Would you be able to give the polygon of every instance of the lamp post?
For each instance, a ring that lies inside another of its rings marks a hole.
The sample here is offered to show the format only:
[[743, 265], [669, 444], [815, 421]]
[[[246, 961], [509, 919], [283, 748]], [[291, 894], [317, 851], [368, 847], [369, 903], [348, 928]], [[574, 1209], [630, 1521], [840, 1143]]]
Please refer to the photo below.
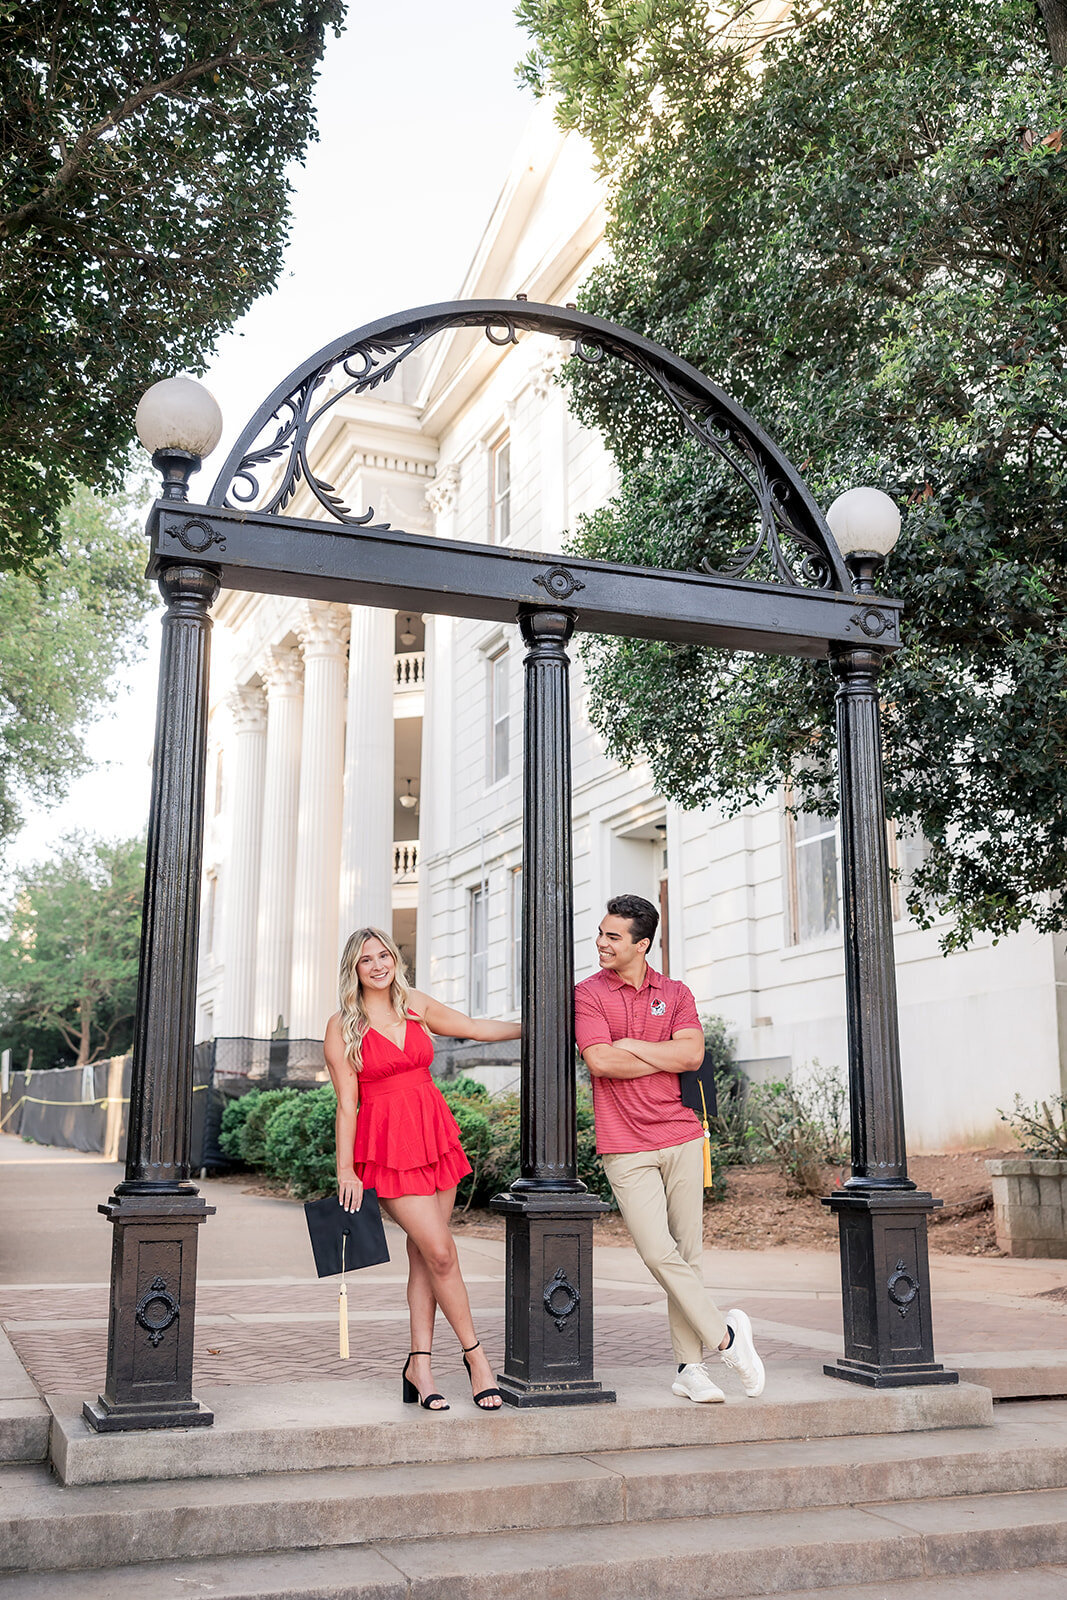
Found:
[[[98, 1432], [210, 1424], [214, 1416], [191, 1395], [198, 1227], [212, 1211], [189, 1178], [194, 1021], [206, 749], [210, 609], [220, 586], [215, 569], [186, 559], [164, 565], [157, 580], [168, 609], [164, 618], [144, 895], [125, 1178], [100, 1210], [114, 1226], [106, 1381], [101, 1397], [83, 1407], [86, 1420]], [[143, 398], [137, 412], [137, 432], [163, 477], [163, 501], [185, 503], [188, 479], [219, 440], [223, 420], [213, 397], [193, 380], [174, 377], [152, 387]], [[185, 543], [190, 555], [198, 554], [196, 523], [191, 523]]]
[[884, 806], [878, 680], [885, 652], [876, 645], [886, 624], [875, 593], [875, 576], [900, 535], [900, 515], [892, 500], [879, 490], [864, 487], [848, 491], [833, 503], [826, 518], [855, 583], [858, 625], [870, 643], [834, 647], [830, 662], [838, 683], [836, 706], [844, 907], [844, 941], [852, 1159], [852, 1177], [826, 1202], [839, 1219], [845, 1355], [823, 1369], [829, 1374], [875, 1387], [957, 1382], [957, 1376], [933, 1361], [926, 1215], [941, 1203], [918, 1190], [907, 1174], [886, 822]]

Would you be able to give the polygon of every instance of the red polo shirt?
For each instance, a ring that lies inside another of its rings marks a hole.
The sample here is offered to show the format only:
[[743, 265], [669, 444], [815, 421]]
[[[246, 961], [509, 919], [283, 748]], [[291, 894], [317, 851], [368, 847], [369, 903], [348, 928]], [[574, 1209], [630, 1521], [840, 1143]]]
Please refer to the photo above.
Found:
[[[578, 1049], [583, 1052], [588, 1046], [628, 1038], [667, 1043], [680, 1028], [701, 1029], [693, 995], [686, 985], [646, 967], [645, 979], [637, 990], [612, 971], [599, 971], [578, 984], [575, 990], [575, 1028]], [[702, 1136], [702, 1127], [694, 1112], [681, 1103], [678, 1073], [658, 1072], [647, 1077], [626, 1080], [592, 1076], [597, 1151], [601, 1153], [628, 1153], [667, 1148]]]

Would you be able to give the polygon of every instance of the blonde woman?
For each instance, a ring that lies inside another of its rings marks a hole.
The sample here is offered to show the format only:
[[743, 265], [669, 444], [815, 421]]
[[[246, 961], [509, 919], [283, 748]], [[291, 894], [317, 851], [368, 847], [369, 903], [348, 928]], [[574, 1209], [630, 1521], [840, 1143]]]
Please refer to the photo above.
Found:
[[443, 1396], [436, 1391], [431, 1370], [432, 1337], [438, 1304], [459, 1340], [475, 1403], [483, 1410], [497, 1410], [503, 1401], [476, 1333], [449, 1223], [458, 1183], [472, 1169], [461, 1147], [458, 1127], [430, 1073], [433, 1051], [430, 1034], [490, 1041], [513, 1039], [520, 1035], [520, 1024], [470, 1018], [407, 986], [401, 956], [392, 939], [380, 929], [365, 926], [351, 935], [342, 954], [339, 979], [340, 1011], [330, 1018], [325, 1034], [325, 1058], [337, 1095], [336, 1136], [338, 1193], [342, 1206], [358, 1211], [365, 1186], [375, 1190], [384, 1210], [406, 1232], [409, 1267], [407, 1291], [412, 1343], [402, 1374], [402, 1399], [432, 1411], [449, 1409]]

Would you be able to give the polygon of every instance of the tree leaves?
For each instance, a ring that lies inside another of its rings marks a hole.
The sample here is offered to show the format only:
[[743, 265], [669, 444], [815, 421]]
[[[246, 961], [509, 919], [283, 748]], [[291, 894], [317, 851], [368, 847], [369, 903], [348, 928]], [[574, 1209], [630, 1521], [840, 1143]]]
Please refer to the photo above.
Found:
[[[702, 0], [661, 0], [654, 23], [628, 7], [629, 33], [587, 0], [528, 0], [521, 13], [537, 39], [526, 73], [561, 96], [561, 119], [592, 136], [610, 181], [609, 258], [588, 280], [582, 308], [635, 328], [682, 354], [734, 395], [800, 465], [822, 505], [856, 482], [877, 484], [901, 503], [905, 525], [883, 583], [904, 599], [906, 649], [885, 674], [886, 789], [891, 815], [926, 834], [933, 847], [912, 880], [909, 905], [922, 920], [951, 915], [947, 946], [1022, 926], [1067, 927], [1062, 890], [1067, 874], [1067, 158], [1062, 148], [1067, 99], [1040, 17], [1021, 0], [832, 0], [815, 10], [794, 9], [787, 31], [767, 43], [751, 34], [748, 6], [734, 5], [734, 34], [723, 33]], [[684, 804], [736, 807], [789, 783], [803, 809], [833, 804], [833, 684], [822, 665], [601, 639], [587, 647], [591, 716], [616, 757], [648, 760], [660, 790]], [[587, 555], [687, 567], [696, 548], [722, 549], [741, 534], [740, 512], [720, 471], [678, 438], [662, 408], [572, 361], [567, 378], [577, 414], [602, 430], [622, 471], [617, 499], [578, 528], [573, 542]]]
[[137, 400], [149, 383], [179, 370], [200, 371], [216, 340], [277, 279], [288, 227], [288, 163], [301, 160], [314, 131], [311, 92], [327, 29], [341, 25], [344, 0], [219, 0], [209, 8], [173, 13], [151, 2], [131, 9], [107, 0], [91, 7], [7, 6], [0, 15], [0, 444], [0, 569], [23, 570], [56, 545], [59, 512], [79, 481], [103, 490], [119, 487], [126, 464]]

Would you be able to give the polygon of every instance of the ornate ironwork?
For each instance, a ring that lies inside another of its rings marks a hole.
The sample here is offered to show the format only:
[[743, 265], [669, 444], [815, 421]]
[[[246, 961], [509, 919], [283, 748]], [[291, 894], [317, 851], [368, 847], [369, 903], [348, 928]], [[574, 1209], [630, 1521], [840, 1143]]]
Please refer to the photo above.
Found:
[[585, 588], [584, 582], [573, 574], [567, 567], [556, 565], [545, 572], [534, 576], [533, 582], [545, 589], [552, 598], [560, 601], [568, 599], [573, 594]]
[[[170, 1292], [163, 1277], [157, 1276], [138, 1302], [135, 1313], [138, 1324], [148, 1332], [149, 1339], [153, 1347], [158, 1347], [165, 1333], [179, 1316], [180, 1304]], [[152, 1309], [162, 1307], [162, 1315]]]
[[908, 1310], [918, 1295], [918, 1284], [914, 1277], [906, 1271], [904, 1259], [898, 1259], [894, 1271], [889, 1278], [887, 1286], [888, 1294], [902, 1318], [906, 1315]]
[[387, 532], [389, 523], [375, 521], [374, 508], [355, 514], [335, 487], [313, 471], [308, 454], [313, 431], [344, 398], [370, 393], [395, 377], [401, 366], [433, 337], [455, 330], [481, 327], [490, 343], [501, 348], [518, 342], [520, 332], [535, 332], [567, 342], [574, 357], [593, 367], [612, 357], [645, 374], [665, 398], [687, 433], [731, 472], [751, 496], [759, 526], [756, 536], [717, 572], [706, 559], [699, 568], [723, 577], [742, 578], [761, 560], [781, 585], [853, 593], [853, 583], [823, 516], [796, 469], [745, 411], [695, 368], [662, 347], [619, 326], [571, 309], [516, 301], [473, 300], [420, 308], [372, 323], [324, 347], [280, 384], [247, 425], [212, 488], [209, 505], [273, 515], [285, 511], [302, 483], [331, 519], [354, 531]]
[[213, 546], [217, 546], [224, 553], [226, 546], [226, 537], [204, 519], [191, 519], [182, 524], [177, 535], [183, 547], [192, 554], [203, 555]]
[[546, 1312], [553, 1319], [557, 1331], [562, 1332], [568, 1320], [578, 1308], [581, 1300], [579, 1292], [571, 1283], [564, 1268], [560, 1267], [545, 1287], [543, 1293], [543, 1301]]

